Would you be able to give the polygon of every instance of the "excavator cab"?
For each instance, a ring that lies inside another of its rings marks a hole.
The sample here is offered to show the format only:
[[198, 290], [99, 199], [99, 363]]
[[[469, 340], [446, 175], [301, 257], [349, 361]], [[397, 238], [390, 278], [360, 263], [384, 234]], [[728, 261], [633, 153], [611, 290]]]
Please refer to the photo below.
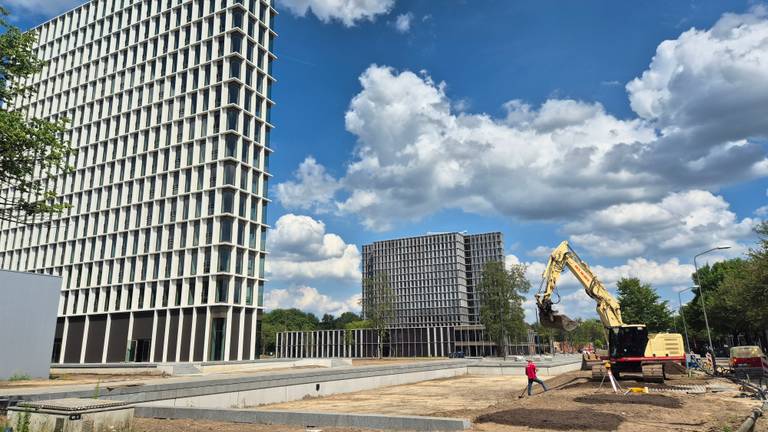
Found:
[[609, 341], [609, 352], [611, 358], [638, 357], [643, 357], [648, 343], [648, 335], [647, 328], [643, 325], [625, 325], [627, 326], [613, 327], [609, 328], [608, 335]]

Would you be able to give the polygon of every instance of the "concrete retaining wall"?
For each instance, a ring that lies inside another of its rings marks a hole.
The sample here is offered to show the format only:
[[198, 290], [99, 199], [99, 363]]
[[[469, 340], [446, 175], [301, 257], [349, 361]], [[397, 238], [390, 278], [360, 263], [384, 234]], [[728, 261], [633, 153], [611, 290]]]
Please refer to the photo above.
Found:
[[205, 420], [245, 423], [294, 425], [302, 426], [343, 427], [354, 427], [389, 430], [448, 431], [455, 431], [468, 429], [472, 424], [466, 419], [407, 416], [397, 416], [362, 414], [334, 413], [291, 412], [283, 411], [249, 411], [243, 410], [159, 407], [137, 406], [135, 412], [136, 417], [153, 418]]

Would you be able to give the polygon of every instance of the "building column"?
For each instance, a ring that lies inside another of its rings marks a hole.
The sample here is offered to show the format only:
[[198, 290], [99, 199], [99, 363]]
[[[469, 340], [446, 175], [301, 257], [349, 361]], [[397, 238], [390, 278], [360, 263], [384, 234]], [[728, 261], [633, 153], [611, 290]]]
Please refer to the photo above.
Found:
[[164, 312], [165, 316], [165, 325], [163, 330], [164, 334], [164, 343], [162, 349], [162, 353], [161, 362], [167, 362], [168, 352], [169, 337], [170, 319], [170, 310], [166, 309]]
[[87, 348], [88, 338], [89, 327], [90, 319], [90, 315], [85, 315], [85, 320], [83, 336], [79, 363], [82, 364], [85, 362], [86, 346]]
[[[223, 356], [224, 360], [237, 360], [237, 358], [230, 358], [230, 351], [232, 342], [232, 321], [233, 307], [229, 305], [227, 309], [226, 321], [226, 325], [225, 334], [226, 334], [224, 347], [225, 355]], [[238, 341], [234, 341], [234, 343], [238, 343]], [[238, 338], [241, 336], [238, 334]]]
[[104, 337], [103, 351], [102, 355], [102, 359], [101, 363], [107, 363], [107, 354], [110, 340], [109, 336], [111, 329], [111, 313], [107, 313], [107, 318]]
[[153, 323], [152, 328], [151, 341], [149, 361], [154, 363], [155, 356], [157, 337], [156, 339], [157, 331], [158, 312], [156, 309], [153, 313]]

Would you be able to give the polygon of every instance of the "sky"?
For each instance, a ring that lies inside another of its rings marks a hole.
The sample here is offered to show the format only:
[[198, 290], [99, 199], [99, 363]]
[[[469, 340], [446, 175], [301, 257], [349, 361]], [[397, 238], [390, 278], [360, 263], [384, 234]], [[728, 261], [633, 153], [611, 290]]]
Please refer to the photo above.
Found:
[[[296, 307], [319, 314], [359, 310], [361, 245], [379, 240], [444, 231], [504, 232], [506, 264], [525, 264], [533, 288], [525, 305], [528, 321], [533, 320], [533, 300], [549, 251], [566, 239], [611, 290], [620, 277], [637, 277], [650, 284], [676, 309], [679, 290], [692, 286], [693, 255], [723, 244], [731, 249], [701, 257], [700, 264], [743, 255], [757, 241], [752, 228], [768, 215], [768, 5], [753, 1], [539, 1], [483, 0], [281, 0], [278, 4], [273, 121], [269, 216], [266, 307]], [[4, 0], [14, 24], [26, 29], [81, 3], [69, 0]], [[563, 276], [559, 309], [575, 317], [596, 317], [593, 304], [571, 276]]]

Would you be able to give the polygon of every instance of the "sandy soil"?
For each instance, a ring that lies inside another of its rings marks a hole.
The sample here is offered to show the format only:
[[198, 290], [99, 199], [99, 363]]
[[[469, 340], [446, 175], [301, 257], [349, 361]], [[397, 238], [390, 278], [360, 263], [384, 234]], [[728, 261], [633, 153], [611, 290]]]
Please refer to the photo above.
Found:
[[[212, 431], [221, 432], [304, 432], [308, 429], [306, 427], [277, 425], [259, 425], [232, 423], [226, 423], [197, 420], [169, 420], [147, 419], [135, 419], [134, 428], [134, 432], [208, 432]], [[373, 432], [372, 430], [352, 428], [335, 428], [324, 427], [320, 428], [323, 432]]]
[[[724, 380], [713, 381], [684, 379], [680, 382], [668, 381], [669, 385], [696, 384], [702, 385], [711, 384], [730, 389], [721, 393], [689, 394], [674, 392], [655, 392], [643, 394], [616, 395], [607, 387], [598, 390], [598, 384], [588, 381], [584, 374], [574, 373], [558, 377], [553, 384], [554, 390], [529, 397], [508, 400], [481, 410], [465, 410], [442, 413], [447, 416], [464, 416], [472, 419], [474, 423], [473, 430], [487, 432], [544, 430], [607, 431], [657, 432], [661, 430], [721, 432], [725, 430], [736, 430], [754, 406], [758, 405], [757, 401], [737, 397], [740, 393], [737, 387]], [[621, 383], [624, 388], [644, 384], [625, 381]], [[763, 422], [759, 430], [768, 430], [768, 422]]]
[[[708, 381], [702, 378], [680, 378], [669, 381], [669, 385], [713, 385], [730, 389], [722, 393], [690, 394], [669, 391], [626, 395], [613, 393], [608, 384], [599, 389], [599, 383], [591, 382], [583, 372], [575, 372], [551, 378], [545, 381], [552, 390], [545, 393], [536, 385], [533, 397], [523, 396], [526, 382], [524, 377], [466, 376], [384, 388], [373, 390], [291, 402], [260, 407], [258, 409], [396, 414], [467, 418], [473, 421], [475, 431], [496, 432], [504, 431], [557, 430], [599, 431], [606, 430], [656, 432], [660, 430], [711, 431], [735, 430], [757, 403], [752, 399], [738, 398], [739, 392], [736, 386], [725, 380]], [[622, 381], [622, 387], [645, 386], [642, 382]], [[768, 432], [768, 421], [762, 421], [761, 429]]]
[[157, 379], [167, 377], [170, 375], [154, 374], [117, 374], [113, 375], [107, 374], [67, 374], [65, 375], [52, 375], [52, 379], [35, 379], [16, 381], [0, 381], [0, 389], [17, 388], [30, 388], [54, 386], [89, 384], [93, 384], [100, 383], [102, 386], [109, 383], [132, 381], [140, 381], [148, 379]]
[[500, 402], [511, 397], [515, 390], [526, 383], [525, 377], [477, 376], [463, 376], [454, 378], [441, 379], [405, 385], [394, 386], [346, 394], [341, 394], [317, 398], [313, 398], [258, 407], [258, 409], [275, 410], [360, 413], [404, 415], [433, 415], [437, 410], [444, 411], [475, 409], [481, 409]]

